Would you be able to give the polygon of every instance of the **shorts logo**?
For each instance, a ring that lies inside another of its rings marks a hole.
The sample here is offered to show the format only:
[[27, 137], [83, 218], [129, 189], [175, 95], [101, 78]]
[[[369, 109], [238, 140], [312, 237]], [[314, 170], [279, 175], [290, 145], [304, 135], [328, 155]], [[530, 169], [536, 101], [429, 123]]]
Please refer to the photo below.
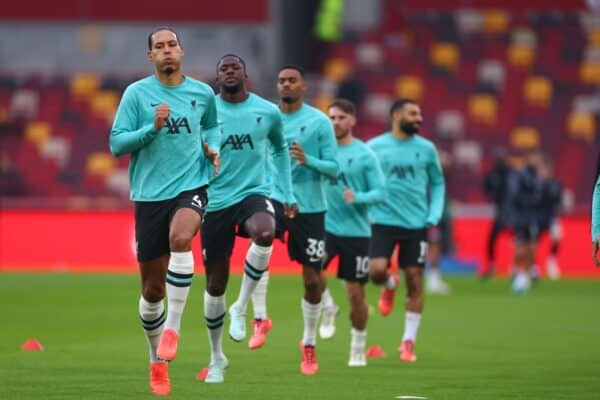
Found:
[[202, 209], [203, 205], [202, 204], [202, 200], [201, 200], [199, 195], [194, 195], [194, 196], [191, 201], [192, 206], [194, 206], [200, 209]]
[[273, 205], [271, 201], [267, 199], [265, 199], [267, 211], [273, 214], [275, 214], [275, 210]]

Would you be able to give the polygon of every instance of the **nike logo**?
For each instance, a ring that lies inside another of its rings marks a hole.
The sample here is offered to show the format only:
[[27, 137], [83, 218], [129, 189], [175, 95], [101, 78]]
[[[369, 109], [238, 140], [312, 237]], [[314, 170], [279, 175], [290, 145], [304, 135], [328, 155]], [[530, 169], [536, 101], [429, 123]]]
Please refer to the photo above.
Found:
[[309, 260], [311, 262], [316, 262], [321, 261], [321, 258], [319, 257], [310, 257]]
[[151, 103], [151, 107], [155, 107], [159, 105], [161, 103]]

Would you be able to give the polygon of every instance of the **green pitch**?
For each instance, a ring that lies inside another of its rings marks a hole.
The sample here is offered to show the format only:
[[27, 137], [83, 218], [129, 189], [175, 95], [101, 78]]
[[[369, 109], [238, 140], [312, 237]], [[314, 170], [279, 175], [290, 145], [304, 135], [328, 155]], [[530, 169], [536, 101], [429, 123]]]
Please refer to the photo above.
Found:
[[[299, 277], [272, 277], [268, 301], [274, 327], [264, 348], [251, 352], [245, 343], [234, 343], [226, 336], [223, 344], [230, 361], [224, 384], [208, 385], [195, 380], [196, 373], [208, 362], [208, 346], [202, 311], [203, 277], [197, 276], [194, 283], [183, 323], [178, 357], [170, 366], [173, 399], [361, 399], [392, 399], [402, 396], [417, 396], [429, 399], [598, 399], [600, 391], [600, 281], [543, 282], [528, 295], [516, 296], [510, 293], [507, 281], [494, 281], [483, 284], [472, 278], [457, 278], [450, 281], [454, 290], [451, 296], [429, 296], [416, 347], [418, 361], [413, 364], [400, 363], [396, 350], [403, 328], [402, 296], [398, 296], [394, 312], [386, 319], [372, 312], [368, 328], [368, 344], [380, 344], [388, 354], [385, 359], [370, 359], [367, 368], [347, 368], [349, 340], [348, 306], [340, 282], [330, 279], [330, 287], [336, 300], [342, 307], [335, 338], [318, 342], [319, 373], [311, 378], [299, 374], [300, 356], [298, 346], [302, 331], [300, 307], [301, 286]], [[0, 274], [0, 307], [2, 318], [0, 333], [0, 399], [153, 399], [148, 386], [148, 360], [146, 343], [137, 316], [139, 285], [138, 276]], [[36, 337], [46, 349], [42, 352], [22, 352], [19, 347], [29, 337]], [[239, 286], [239, 277], [233, 277], [228, 298], [230, 304]], [[375, 306], [379, 291], [370, 287], [368, 302]]]

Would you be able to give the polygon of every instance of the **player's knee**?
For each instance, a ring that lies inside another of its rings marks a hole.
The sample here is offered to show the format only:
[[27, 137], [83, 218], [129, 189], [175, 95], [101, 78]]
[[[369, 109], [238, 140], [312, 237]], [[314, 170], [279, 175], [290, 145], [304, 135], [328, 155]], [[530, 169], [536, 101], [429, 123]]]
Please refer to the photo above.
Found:
[[221, 296], [225, 293], [225, 286], [226, 285], [221, 282], [215, 281], [217, 282], [208, 282], [206, 291], [207, 289], [208, 294], [214, 297]]
[[311, 293], [321, 293], [321, 281], [319, 277], [317, 275], [317, 277], [305, 279], [304, 284], [304, 285], [306, 292]]
[[252, 235], [252, 239], [257, 245], [267, 247], [272, 245], [274, 238], [274, 233], [272, 230], [268, 229], [263, 229], [265, 230], [260, 230]]
[[375, 268], [371, 268], [369, 273], [371, 281], [377, 285], [381, 285], [385, 283], [388, 277], [387, 273], [385, 269]]
[[157, 283], [144, 283], [142, 290], [142, 295], [146, 301], [153, 303], [160, 301], [165, 297], [165, 286], [161, 284]]
[[350, 304], [353, 309], [357, 309], [361, 307], [365, 302], [364, 296], [360, 292], [356, 291], [351, 291], [349, 294], [349, 300]]
[[193, 235], [190, 235], [184, 232], [170, 232], [169, 236], [169, 240], [170, 246], [171, 251], [182, 252], [191, 250], [191, 243], [193, 239]]

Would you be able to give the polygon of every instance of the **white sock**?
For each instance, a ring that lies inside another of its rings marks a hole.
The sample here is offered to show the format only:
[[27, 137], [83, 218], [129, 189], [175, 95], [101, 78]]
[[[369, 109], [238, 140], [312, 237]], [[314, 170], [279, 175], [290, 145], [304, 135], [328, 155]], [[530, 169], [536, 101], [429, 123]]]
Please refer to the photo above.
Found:
[[263, 274], [256, 287], [252, 295], [252, 299], [254, 314], [254, 319], [265, 320], [267, 317], [267, 306], [266, 301], [267, 291], [269, 279], [269, 272], [267, 269]]
[[225, 358], [222, 348], [222, 334], [226, 307], [224, 294], [220, 296], [212, 296], [205, 291], [204, 296], [204, 309], [205, 319], [208, 330], [209, 341], [211, 349], [211, 363]]
[[409, 311], [407, 311], [405, 315], [405, 324], [404, 335], [402, 341], [410, 340], [414, 343], [416, 340], [417, 333], [419, 326], [421, 318], [421, 314]]
[[247, 252], [245, 263], [245, 269], [239, 294], [237, 299], [233, 306], [239, 314], [245, 314], [246, 312], [248, 302], [252, 294], [255, 290], [263, 274], [266, 271], [273, 247], [271, 246], [266, 247], [252, 243]]
[[360, 352], [364, 353], [365, 351], [366, 344], [367, 330], [366, 329], [362, 330], [358, 330], [354, 328], [351, 328], [351, 343], [350, 347], [352, 352]]
[[141, 295], [139, 302], [139, 314], [149, 348], [150, 361], [155, 362], [159, 361], [156, 353], [165, 320], [164, 305], [163, 301], [152, 303], [145, 300]]
[[317, 328], [318, 320], [321, 308], [321, 303], [313, 304], [309, 303], [303, 297], [302, 299], [301, 306], [303, 314], [304, 322], [303, 344], [308, 345], [315, 346], [316, 342]]
[[385, 289], [389, 290], [393, 290], [395, 289], [397, 285], [397, 281], [394, 279], [392, 274], [389, 274], [387, 281], [384, 284]]
[[323, 291], [322, 295], [322, 299], [321, 303], [324, 310], [326, 308], [330, 309], [336, 306], [330, 292], [328, 288], [327, 288]]
[[179, 333], [182, 314], [184, 310], [190, 287], [193, 279], [194, 269], [194, 261], [192, 251], [186, 252], [171, 252], [166, 279], [167, 307], [168, 312], [165, 324], [165, 329], [172, 329]]

